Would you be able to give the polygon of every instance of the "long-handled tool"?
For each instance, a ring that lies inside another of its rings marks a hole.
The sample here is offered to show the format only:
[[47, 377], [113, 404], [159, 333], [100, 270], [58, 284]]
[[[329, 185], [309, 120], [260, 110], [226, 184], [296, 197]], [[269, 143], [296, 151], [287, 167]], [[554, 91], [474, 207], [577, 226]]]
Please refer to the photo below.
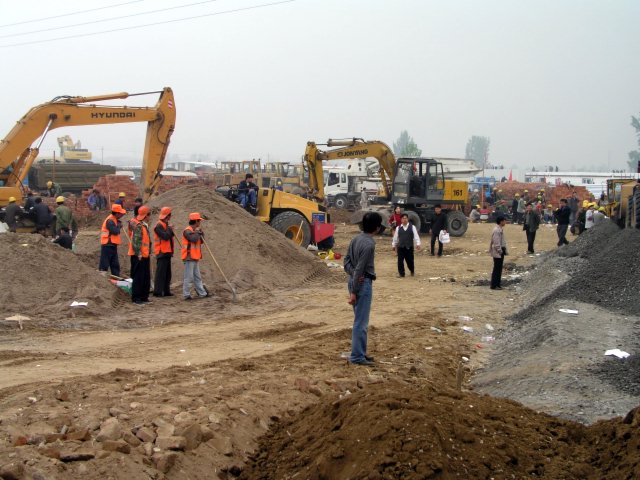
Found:
[[218, 263], [213, 254], [207, 243], [202, 238], [202, 242], [208, 252], [213, 260], [218, 269], [222, 275], [227, 284], [231, 290], [233, 294], [233, 300], [236, 301], [237, 299], [237, 293], [235, 289], [231, 283], [229, 281]]

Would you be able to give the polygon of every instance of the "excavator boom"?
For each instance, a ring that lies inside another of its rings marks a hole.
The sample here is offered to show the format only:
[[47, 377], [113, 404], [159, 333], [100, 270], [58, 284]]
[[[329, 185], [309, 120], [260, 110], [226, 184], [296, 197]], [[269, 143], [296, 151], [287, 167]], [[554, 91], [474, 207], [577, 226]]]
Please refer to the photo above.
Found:
[[[127, 98], [134, 95], [121, 93], [88, 97], [58, 97], [47, 103], [34, 107], [21, 118], [10, 132], [0, 143], [0, 179], [5, 183], [0, 189], [0, 206], [6, 205], [10, 196], [22, 197], [22, 184], [39, 152], [39, 148], [49, 130], [62, 127], [139, 122], [148, 123], [143, 159], [141, 184], [144, 198], [148, 199], [157, 188], [171, 136], [175, 127], [176, 110], [173, 93], [170, 88], [164, 88], [160, 93], [159, 101], [152, 107], [138, 107], [97, 105], [93, 102]], [[40, 138], [36, 147], [31, 145]]]
[[337, 160], [372, 157], [378, 160], [380, 167], [380, 174], [385, 196], [389, 194], [390, 186], [394, 178], [396, 161], [392, 151], [383, 141], [366, 141], [356, 138], [343, 140], [335, 140], [329, 139], [326, 145], [330, 147], [339, 147], [332, 150], [323, 151], [318, 148], [316, 143], [311, 141], [307, 142], [304, 158], [309, 171], [309, 182], [308, 187], [311, 194], [321, 203], [324, 199], [324, 182], [322, 160]]

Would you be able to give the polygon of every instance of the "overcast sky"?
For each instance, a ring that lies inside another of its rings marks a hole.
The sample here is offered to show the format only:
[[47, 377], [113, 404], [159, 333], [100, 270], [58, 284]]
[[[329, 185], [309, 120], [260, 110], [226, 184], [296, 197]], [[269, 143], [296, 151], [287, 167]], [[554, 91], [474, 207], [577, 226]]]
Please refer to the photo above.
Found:
[[[640, 114], [640, 0], [559, 0], [301, 0], [231, 13], [211, 14], [260, 5], [279, 0], [217, 0], [151, 14], [91, 24], [87, 22], [197, 3], [189, 0], [94, 0], [72, 1], [0, 0], [0, 38], [2, 101], [0, 112], [0, 137], [4, 137], [27, 109], [61, 95], [96, 95], [124, 91], [132, 93], [172, 87], [176, 96], [177, 122], [169, 153], [187, 156], [195, 152], [235, 160], [255, 158], [298, 162], [307, 141], [353, 136], [393, 143], [405, 128], [427, 156], [463, 156], [470, 135], [491, 137], [490, 160], [497, 164], [530, 166], [557, 165], [565, 169], [605, 164], [618, 169], [626, 166], [628, 151], [638, 147], [629, 117]], [[53, 131], [43, 145], [44, 152], [57, 148], [56, 137], [69, 134], [94, 152], [94, 158], [116, 156], [140, 157], [143, 148], [145, 125], [135, 124], [123, 126], [95, 126]], [[53, 38], [195, 17], [199, 18], [52, 42]], [[125, 5], [37, 22], [31, 20], [120, 4]], [[85, 25], [24, 35], [19, 34], [80, 23]], [[157, 96], [152, 96], [144, 103], [137, 97], [127, 104], [155, 104]], [[10, 45], [41, 40], [47, 42], [16, 46]]]

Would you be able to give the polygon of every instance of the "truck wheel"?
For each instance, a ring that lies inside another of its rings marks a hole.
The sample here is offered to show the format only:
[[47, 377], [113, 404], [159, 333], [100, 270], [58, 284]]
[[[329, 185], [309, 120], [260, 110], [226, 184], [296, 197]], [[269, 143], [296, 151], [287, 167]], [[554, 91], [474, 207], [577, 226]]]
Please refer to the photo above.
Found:
[[301, 246], [305, 248], [311, 243], [311, 231], [309, 223], [301, 214], [290, 211], [285, 211], [277, 215], [271, 220], [270, 225], [275, 229], [283, 234], [297, 245]]
[[418, 232], [420, 232], [422, 224], [420, 216], [414, 211], [409, 211], [407, 212], [409, 219], [409, 220], [415, 227]]
[[346, 209], [348, 205], [348, 203], [347, 198], [343, 195], [339, 195], [335, 198], [334, 203], [335, 207], [339, 209]]
[[466, 217], [462, 211], [458, 210], [453, 210], [455, 211], [450, 211], [447, 215], [447, 219], [448, 231], [451, 236], [456, 237], [462, 237], [467, 230], [468, 226], [468, 221]]

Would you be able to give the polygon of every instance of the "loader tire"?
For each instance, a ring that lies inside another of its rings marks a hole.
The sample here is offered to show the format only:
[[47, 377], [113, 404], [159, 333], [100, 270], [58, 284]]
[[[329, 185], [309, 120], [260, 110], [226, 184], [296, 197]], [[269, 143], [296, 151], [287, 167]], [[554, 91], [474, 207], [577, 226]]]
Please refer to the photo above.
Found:
[[276, 215], [269, 224], [275, 229], [283, 234], [288, 238], [301, 247], [305, 248], [311, 243], [311, 230], [308, 221], [299, 213], [291, 211], [286, 211]]
[[460, 237], [464, 235], [467, 230], [468, 226], [468, 220], [462, 211], [458, 210], [454, 210], [447, 213], [447, 220], [448, 232], [451, 236], [456, 237]]
[[[422, 222], [420, 216], [414, 211], [409, 211], [407, 212], [406, 212], [408, 216], [409, 222], [413, 224], [418, 232], [421, 232], [422, 224]], [[387, 225], [388, 223], [388, 217], [387, 219]]]

